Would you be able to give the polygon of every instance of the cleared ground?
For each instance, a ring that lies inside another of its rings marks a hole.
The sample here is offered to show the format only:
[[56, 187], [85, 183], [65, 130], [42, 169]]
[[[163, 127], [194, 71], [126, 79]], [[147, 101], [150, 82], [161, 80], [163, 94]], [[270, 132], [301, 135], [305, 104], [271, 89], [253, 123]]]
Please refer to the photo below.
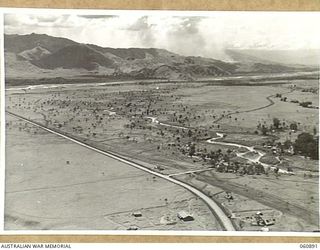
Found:
[[[5, 229], [96, 229], [111, 230], [116, 229], [125, 230], [135, 225], [143, 230], [219, 230], [219, 226], [206, 205], [187, 191], [175, 185], [109, 158], [31, 126], [8, 116], [6, 121], [11, 124], [7, 128], [5, 219]], [[182, 210], [186, 210], [194, 215], [195, 221], [184, 222], [177, 219], [177, 213]], [[160, 219], [167, 216], [176, 223], [173, 225], [165, 225]], [[132, 213], [140, 210], [142, 217], [134, 217]]]
[[[197, 176], [187, 175], [178, 177], [197, 187], [221, 204], [229, 213], [232, 218], [238, 223], [240, 230], [249, 231], [256, 231], [261, 229], [261, 226], [253, 225], [254, 219], [254, 215], [258, 212], [262, 212], [265, 219], [275, 220], [274, 225], [269, 226], [269, 231], [284, 231], [311, 232], [318, 229], [317, 222], [317, 209], [318, 205], [317, 190], [317, 183], [314, 183], [314, 189], [308, 190], [309, 196], [305, 196], [304, 184], [310, 180], [293, 181], [292, 179], [281, 177], [281, 181], [274, 176], [267, 177], [243, 176], [235, 176], [232, 174], [216, 173], [213, 171], [208, 171]], [[291, 183], [291, 191], [284, 189], [282, 184], [284, 181]], [[226, 199], [226, 191], [232, 192], [233, 200]], [[308, 212], [308, 207], [313, 208], [312, 213]]]

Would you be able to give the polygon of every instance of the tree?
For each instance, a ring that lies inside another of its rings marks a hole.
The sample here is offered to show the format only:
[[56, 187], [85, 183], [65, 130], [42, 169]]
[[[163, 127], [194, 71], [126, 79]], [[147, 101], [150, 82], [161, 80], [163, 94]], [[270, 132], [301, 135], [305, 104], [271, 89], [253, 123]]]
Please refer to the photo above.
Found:
[[195, 153], [195, 144], [191, 144], [190, 147], [189, 152], [189, 156], [191, 156], [192, 157]]
[[283, 146], [285, 149], [289, 149], [290, 147], [290, 145], [291, 147], [293, 143], [289, 140], [286, 140], [283, 145]]
[[278, 129], [280, 124], [280, 120], [277, 118], [273, 118], [273, 124], [276, 129]]
[[294, 144], [294, 152], [296, 153], [300, 153], [301, 155], [308, 156], [313, 159], [319, 159], [318, 142], [318, 140], [314, 139], [314, 137], [310, 134], [305, 132], [300, 134]]
[[254, 168], [255, 172], [257, 175], [264, 174], [265, 172], [265, 170], [262, 164], [258, 163], [260, 164], [256, 164]]
[[300, 102], [300, 104], [299, 105], [303, 107], [307, 107], [313, 103], [309, 101], [306, 102]]
[[226, 154], [224, 155], [223, 156], [223, 160], [228, 163], [229, 166], [230, 164], [230, 157]]
[[313, 129], [313, 134], [316, 135], [317, 133], [317, 128], [315, 126]]
[[298, 128], [297, 124], [295, 123], [291, 123], [290, 125], [290, 129], [293, 130], [295, 130], [295, 132]]
[[267, 135], [268, 130], [263, 124], [261, 129], [262, 135]]

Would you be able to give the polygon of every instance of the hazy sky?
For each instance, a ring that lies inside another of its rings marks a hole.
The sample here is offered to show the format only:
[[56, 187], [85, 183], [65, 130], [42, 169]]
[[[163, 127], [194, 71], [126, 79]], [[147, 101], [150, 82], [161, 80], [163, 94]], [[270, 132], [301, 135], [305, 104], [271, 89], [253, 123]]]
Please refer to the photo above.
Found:
[[83, 43], [91, 43], [106, 47], [152, 47], [163, 48], [179, 54], [212, 57], [219, 59], [226, 59], [224, 52], [226, 48], [261, 49], [320, 49], [320, 13], [291, 12], [215, 12], [211, 15], [201, 16], [181, 16], [181, 12], [175, 16], [169, 12], [142, 15], [136, 12], [126, 12], [119, 15], [79, 15], [73, 14], [47, 15], [5, 14], [5, 34], [23, 34], [38, 33], [64, 37]]

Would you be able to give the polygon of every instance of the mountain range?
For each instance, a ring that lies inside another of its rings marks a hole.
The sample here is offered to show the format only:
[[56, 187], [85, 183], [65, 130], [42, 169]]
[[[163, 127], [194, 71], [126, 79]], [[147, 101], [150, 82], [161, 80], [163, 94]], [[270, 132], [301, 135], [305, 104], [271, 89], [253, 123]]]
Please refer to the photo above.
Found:
[[[299, 60], [295, 63], [294, 56], [286, 63], [284, 57], [275, 53], [271, 54], [266, 52], [231, 50], [226, 51], [231, 60], [226, 62], [209, 58], [190, 56], [183, 56], [163, 49], [151, 48], [116, 48], [102, 47], [92, 44], [82, 44], [65, 38], [49, 36], [45, 34], [33, 34], [26, 35], [4, 35], [5, 61], [5, 72], [7, 78], [29, 78], [72, 77], [87, 76], [96, 77], [100, 76], [111, 77], [124, 77], [138, 79], [148, 79], [152, 78], [165, 79], [180, 79], [187, 80], [220, 76], [259, 73], [284, 73], [302, 71], [312, 71], [318, 68], [312, 63], [316, 59], [308, 60]], [[304, 61], [308, 61], [304, 66], [300, 63]], [[313, 56], [317, 59], [320, 53]]]

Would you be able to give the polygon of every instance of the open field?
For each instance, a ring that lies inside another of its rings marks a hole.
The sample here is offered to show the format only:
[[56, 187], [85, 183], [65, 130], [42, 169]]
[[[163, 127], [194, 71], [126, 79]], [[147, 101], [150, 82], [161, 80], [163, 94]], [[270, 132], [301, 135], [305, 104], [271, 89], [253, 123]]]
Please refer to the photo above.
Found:
[[[318, 128], [318, 92], [301, 91], [310, 88], [318, 89], [318, 83], [313, 80], [293, 80], [289, 83], [258, 86], [217, 86], [204, 83], [173, 83], [105, 85], [86, 86], [77, 85], [65, 87], [23, 89], [17, 88], [6, 91], [6, 110], [75, 137], [80, 140], [101, 149], [113, 151], [145, 164], [166, 175], [179, 174], [176, 178], [192, 185], [216, 200], [233, 219], [239, 230], [260, 230], [261, 226], [252, 226], [250, 219], [257, 212], [263, 210], [268, 219], [275, 219], [275, 224], [269, 227], [271, 231], [311, 231], [319, 229], [319, 172], [317, 160], [282, 151], [275, 145], [289, 139], [294, 142], [302, 132], [314, 133], [314, 128]], [[89, 229], [126, 229], [134, 224], [142, 229], [179, 230], [220, 230], [219, 225], [204, 203], [183, 189], [147, 174], [54, 137], [7, 116], [7, 157], [6, 222], [7, 228]], [[163, 225], [158, 223], [164, 215], [174, 216], [180, 210], [192, 211], [196, 219], [192, 222], [184, 223], [179, 221], [174, 225]], [[264, 166], [264, 173], [249, 173], [250, 161], [256, 168], [261, 162], [251, 160], [260, 155], [252, 149], [256, 148], [261, 155], [270, 155], [281, 163]], [[311, 101], [314, 107], [305, 108], [291, 101], [296, 99], [302, 102]], [[29, 200], [34, 201], [26, 205], [26, 215], [14, 209]], [[228, 203], [224, 197], [227, 190], [234, 194], [234, 200]], [[273, 118], [279, 118], [281, 129], [273, 128]], [[130, 214], [137, 210], [142, 211], [143, 217], [133, 218]], [[223, 134], [216, 144], [206, 141], [218, 135]], [[230, 158], [234, 163], [231, 171], [220, 170], [220, 165], [227, 170], [230, 166]], [[279, 93], [288, 98], [285, 102], [275, 96]], [[294, 132], [289, 128], [292, 123], [298, 124]], [[68, 217], [79, 207], [72, 221]], [[261, 129], [262, 125], [269, 129], [264, 135]], [[205, 170], [190, 175], [183, 172]], [[236, 162], [240, 157], [249, 164]], [[274, 172], [275, 167], [282, 169], [279, 174]], [[36, 190], [45, 185], [50, 188]], [[25, 171], [21, 172], [21, 162]], [[32, 217], [38, 215], [43, 218]]]
[[[7, 117], [7, 122], [11, 124], [7, 128], [5, 223], [7, 229], [68, 229], [125, 230], [133, 226], [143, 230], [220, 230], [219, 225], [204, 203], [185, 189], [141, 171], [55, 136], [15, 118]], [[195, 221], [185, 222], [178, 220], [176, 214], [183, 209], [194, 215]], [[162, 217], [170, 217], [175, 223], [168, 225], [160, 222]], [[142, 217], [133, 217], [132, 212], [141, 211]]]
[[[241, 176], [235, 176], [231, 174], [223, 174], [211, 172], [201, 173], [198, 177], [187, 176], [187, 175], [179, 177], [187, 182], [192, 184], [202, 190], [213, 198], [221, 203], [239, 225], [239, 230], [250, 231], [255, 231], [261, 228], [256, 225], [251, 225], [252, 217], [257, 212], [263, 212], [265, 217], [269, 219], [275, 219], [275, 224], [270, 226], [270, 231], [287, 231], [289, 227], [291, 231], [312, 231], [318, 229], [316, 217], [318, 204], [317, 192], [315, 183], [314, 188], [310, 190], [301, 190], [301, 186], [310, 181], [301, 179], [297, 181], [283, 177], [280, 181], [273, 176], [267, 177]], [[233, 192], [233, 200], [225, 199], [226, 191]], [[282, 181], [288, 181], [292, 185], [285, 190], [283, 188]], [[312, 215], [305, 213], [310, 205], [313, 210]], [[306, 197], [302, 194], [306, 191], [310, 192], [310, 196]], [[299, 196], [294, 197], [295, 192], [300, 192]], [[293, 215], [293, 212], [301, 213], [299, 216]], [[283, 192], [277, 194], [277, 189]], [[270, 197], [272, 193], [278, 196]], [[309, 198], [312, 196], [316, 199], [314, 200]], [[291, 191], [288, 191], [290, 187]], [[299, 197], [299, 199], [294, 198]]]

